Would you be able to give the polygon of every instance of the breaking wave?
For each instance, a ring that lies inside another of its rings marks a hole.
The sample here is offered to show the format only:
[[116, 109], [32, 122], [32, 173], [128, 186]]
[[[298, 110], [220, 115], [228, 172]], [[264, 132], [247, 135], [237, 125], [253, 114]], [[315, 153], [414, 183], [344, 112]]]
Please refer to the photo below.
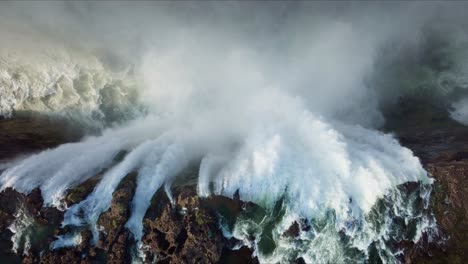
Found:
[[[345, 246], [341, 247], [340, 231], [351, 240], [346, 245], [358, 251], [356, 258], [366, 259], [373, 245], [381, 255], [388, 249], [383, 245], [393, 227], [388, 221], [396, 221], [396, 216], [407, 222], [412, 220], [418, 227], [429, 219], [412, 207], [411, 202], [403, 199], [397, 187], [408, 182], [419, 182], [425, 186], [432, 182], [417, 159], [408, 149], [401, 147], [395, 139], [387, 135], [360, 127], [327, 122], [298, 106], [283, 110], [292, 117], [285, 119], [280, 113], [272, 119], [276, 122], [260, 121], [253, 125], [244, 140], [237, 141], [220, 148], [207, 148], [203, 134], [210, 135], [212, 131], [194, 135], [198, 124], [176, 127], [163, 132], [160, 125], [168, 121], [160, 117], [150, 117], [135, 121], [122, 128], [105, 131], [102, 136], [88, 138], [82, 142], [68, 144], [30, 157], [3, 172], [1, 178], [2, 188], [11, 187], [25, 193], [40, 187], [46, 205], [54, 205], [65, 210], [64, 226], [90, 226], [97, 240], [99, 228], [96, 224], [100, 215], [110, 207], [113, 193], [121, 180], [131, 172], [138, 171], [136, 192], [133, 197], [131, 215], [126, 225], [137, 241], [141, 240], [143, 229], [142, 220], [156, 191], [163, 186], [171, 198], [170, 188], [176, 177], [191, 163], [201, 161], [199, 174], [198, 195], [205, 197], [211, 194], [218, 194], [233, 197], [237, 191], [242, 200], [255, 202], [273, 215], [280, 200], [282, 216], [275, 219], [279, 222], [271, 231], [250, 219], [239, 219], [233, 231], [234, 236], [246, 242], [252, 231], [260, 240], [263, 232], [271, 232], [277, 248], [268, 254], [261, 250], [257, 252], [264, 263], [274, 259], [286, 261], [290, 255], [303, 256], [307, 260], [336, 260], [346, 257]], [[100, 181], [90, 195], [84, 200], [69, 208], [63, 207], [62, 200], [69, 189], [98, 174], [102, 174]], [[303, 234], [302, 246], [295, 247], [299, 242], [281, 238], [281, 234], [292, 223], [304, 219], [318, 225], [311, 231]], [[390, 209], [375, 212], [381, 199], [389, 200]], [[324, 246], [334, 242], [337, 249], [332, 251], [321, 251], [317, 244]], [[409, 239], [417, 239], [426, 228], [421, 227]], [[127, 153], [121, 162], [115, 159], [118, 153]], [[428, 192], [422, 194], [411, 199], [428, 198]], [[388, 261], [392, 262], [396, 256], [387, 254]], [[69, 246], [72, 242], [68, 243], [57, 242], [55, 246], [62, 244]], [[261, 245], [250, 245], [257, 249]]]
[[75, 121], [90, 123], [98, 121], [117, 121], [137, 115], [141, 109], [138, 108], [136, 84], [129, 67], [116, 70], [105, 64], [99, 57], [86, 53], [63, 48], [56, 50], [47, 50], [21, 53], [21, 50], [0, 50], [0, 117], [11, 117], [15, 114], [32, 112], [71, 118]]
[[[413, 22], [414, 14], [421, 14], [420, 6], [416, 4], [386, 13], [372, 5], [344, 10], [347, 16], [336, 16], [334, 6], [271, 6], [274, 15], [261, 13], [258, 20], [222, 20], [233, 10], [239, 15], [250, 9], [244, 6], [212, 9], [214, 16], [187, 16], [197, 8], [175, 12], [171, 6], [160, 9], [176, 13], [175, 18], [149, 7], [127, 11], [128, 6], [114, 8], [137, 22], [130, 31], [143, 25], [152, 25], [140, 33], [146, 47], [135, 60], [139, 64], [114, 68], [101, 53], [57, 47], [51, 51], [35, 49], [30, 53], [12, 53], [13, 47], [0, 50], [0, 116], [10, 117], [23, 111], [69, 117], [76, 122], [106, 122], [96, 135], [83, 138], [80, 142], [65, 144], [1, 166], [0, 185], [2, 190], [10, 187], [24, 193], [40, 188], [46, 206], [53, 206], [65, 211], [63, 228], [91, 228], [96, 242], [101, 230], [97, 223], [101, 214], [110, 208], [113, 193], [124, 178], [136, 171], [136, 188], [131, 203], [131, 213], [126, 225], [140, 248], [143, 234], [143, 219], [157, 190], [163, 188], [172, 201], [171, 189], [183, 170], [195, 163], [199, 168], [196, 186], [199, 196], [221, 195], [254, 202], [255, 206], [245, 208], [233, 226], [220, 225], [226, 235], [235, 237], [254, 249], [261, 262], [289, 262], [300, 257], [312, 263], [381, 261], [394, 264], [402, 253], [394, 245], [403, 240], [418, 241], [424, 233], [435, 228], [435, 221], [427, 210], [432, 180], [410, 150], [401, 146], [393, 136], [376, 130], [383, 121], [382, 104], [391, 104], [403, 96], [440, 97], [446, 113], [459, 122], [467, 124], [466, 69], [463, 59], [465, 40], [445, 43], [433, 59], [424, 62], [428, 50], [420, 51], [418, 44], [410, 41], [430, 19], [426, 16]], [[94, 177], [98, 180], [94, 190], [83, 200], [68, 208], [64, 200], [68, 191]], [[59, 237], [52, 245], [53, 249], [72, 246], [80, 241], [80, 234], [72, 231]], [[20, 217], [12, 227], [17, 241], [24, 233], [20, 229], [29, 224]], [[299, 225], [299, 236], [294, 238], [283, 235], [291, 225]], [[101, 24], [113, 30], [127, 28], [114, 19]], [[115, 33], [118, 41], [124, 42], [129, 37]], [[399, 49], [385, 50], [388, 43], [397, 45]], [[161, 16], [159, 23], [153, 23], [154, 13]], [[447, 58], [448, 63], [438, 63], [440, 58]]]

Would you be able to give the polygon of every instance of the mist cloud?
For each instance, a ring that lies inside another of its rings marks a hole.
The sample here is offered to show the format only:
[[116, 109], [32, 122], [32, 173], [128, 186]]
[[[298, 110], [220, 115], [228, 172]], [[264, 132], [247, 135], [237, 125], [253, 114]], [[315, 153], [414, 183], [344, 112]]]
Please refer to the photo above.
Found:
[[[467, 4], [418, 3], [222, 2], [136, 2], [118, 2], [24, 3], [3, 3], [0, 19], [0, 31], [10, 38], [2, 48], [9, 54], [11, 50], [23, 50], [42, 56], [24, 58], [22, 66], [43, 65], [42, 61], [69, 59], [75, 81], [64, 90], [77, 92], [76, 103], [92, 97], [90, 105], [104, 114], [101, 104], [104, 97], [116, 103], [109, 106], [143, 106], [144, 110], [132, 116], [131, 120], [103, 130], [99, 135], [37, 154], [11, 165], [1, 175], [2, 188], [13, 187], [24, 193], [40, 187], [46, 204], [60, 207], [66, 191], [104, 170], [102, 180], [90, 196], [67, 211], [64, 225], [90, 225], [97, 233], [96, 222], [100, 214], [109, 208], [113, 191], [129, 172], [138, 171], [137, 186], [131, 205], [131, 216], [126, 226], [139, 242], [143, 234], [142, 220], [155, 192], [163, 187], [171, 198], [171, 185], [180, 172], [192, 164], [199, 164], [198, 193], [202, 196], [216, 194], [231, 197], [238, 191], [241, 199], [254, 202], [271, 211], [277, 201], [284, 198], [288, 214], [281, 224], [282, 229], [300, 218], [321, 219], [332, 209], [335, 223], [327, 237], [338, 239], [338, 233], [344, 230], [353, 247], [365, 251], [377, 240], [383, 245], [387, 229], [377, 232], [366, 218], [377, 201], [389, 193], [394, 195], [396, 210], [408, 211], [395, 188], [409, 181], [428, 185], [432, 182], [416, 157], [393, 138], [376, 130], [385, 121], [381, 106], [394, 104], [402, 95], [440, 88], [439, 81], [449, 72], [455, 88], [441, 90], [449, 103], [455, 93], [465, 91], [463, 78], [465, 62], [458, 56], [449, 56], [448, 66], [441, 67], [432, 62], [422, 63], [426, 50], [438, 50], [427, 43], [438, 25], [443, 25], [445, 35], [437, 37], [446, 40], [441, 47], [452, 47], [466, 33], [461, 29]], [[35, 98], [56, 98], [54, 105], [64, 105], [68, 100], [67, 96], [53, 97], [63, 91], [63, 84], [53, 79]], [[103, 91], [112, 85], [95, 85], [98, 79], [88, 71], [109, 77], [115, 88], [108, 98]], [[311, 237], [309, 247], [300, 252], [308, 262], [317, 260], [318, 249], [312, 245], [317, 237]], [[406, 213], [404, 222], [418, 220], [418, 237], [431, 220]], [[466, 111], [463, 101], [453, 104], [455, 119], [460, 120]], [[279, 249], [271, 256], [260, 256], [261, 261], [270, 262], [287, 258]], [[44, 52], [43, 48], [61, 46], [62, 55]], [[17, 84], [7, 68], [5, 75], [13, 88]], [[114, 81], [116, 69], [122, 69], [124, 77]], [[128, 153], [123, 161], [114, 161], [119, 152]], [[240, 227], [234, 235], [242, 240], [246, 235]], [[14, 109], [24, 107], [28, 104], [5, 104]], [[30, 85], [23, 85], [26, 96], [32, 91]], [[33, 73], [44, 71], [40, 67], [35, 67]], [[43, 166], [53, 159], [52, 166]], [[420, 198], [428, 199], [423, 192]], [[429, 85], [419, 85], [428, 80]]]
[[42, 53], [47, 46], [54, 45], [91, 52], [104, 63], [113, 64], [118, 56], [133, 68], [140, 81], [138, 88], [145, 92], [143, 98], [149, 106], [161, 109], [161, 105], [170, 102], [174, 105], [198, 104], [216, 96], [218, 102], [241, 100], [262, 89], [281, 90], [303, 101], [311, 111], [367, 126], [379, 125], [384, 122], [378, 107], [387, 95], [400, 94], [401, 87], [381, 88], [369, 81], [379, 68], [378, 62], [382, 56], [388, 60], [405, 55], [405, 51], [416, 50], [423, 45], [425, 29], [429, 26], [444, 24], [460, 27], [466, 5], [459, 3], [450, 4], [432, 3], [261, 3], [257, 2], [201, 3], [162, 3], [96, 2], [44, 3], [23, 2], [19, 3], [4, 3], [0, 12], [2, 23], [0, 30], [14, 48], [18, 43]]

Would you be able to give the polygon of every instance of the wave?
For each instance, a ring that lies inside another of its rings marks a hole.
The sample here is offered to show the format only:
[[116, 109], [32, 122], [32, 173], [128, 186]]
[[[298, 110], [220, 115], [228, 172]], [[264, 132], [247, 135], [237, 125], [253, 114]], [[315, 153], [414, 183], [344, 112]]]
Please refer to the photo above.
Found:
[[9, 117], [16, 113], [27, 112], [36, 112], [41, 114], [56, 115], [72, 118], [76, 121], [85, 122], [108, 120], [115, 121], [136, 115], [139, 110], [137, 100], [138, 96], [135, 81], [130, 72], [130, 67], [115, 70], [105, 63], [103, 59], [92, 54], [64, 48], [51, 51], [32, 51], [22, 53], [21, 49], [2, 49], [0, 53], [0, 91], [2, 95], [0, 99], [0, 116]]
[[[134, 236], [136, 241], [141, 240], [143, 229], [142, 221], [155, 191], [164, 186], [170, 198], [170, 187], [183, 169], [192, 163], [201, 161], [198, 186], [199, 195], [205, 197], [211, 194], [218, 194], [231, 197], [238, 193], [242, 200], [254, 202], [272, 213], [280, 200], [284, 212], [277, 229], [273, 230], [277, 248], [272, 255], [262, 256], [262, 251], [257, 251], [263, 263], [278, 258], [285, 260], [290, 253], [288, 248], [313, 260], [333, 260], [337, 257], [319, 252], [316, 244], [342, 243], [339, 235], [342, 230], [350, 237], [352, 246], [368, 255], [371, 246], [389, 236], [390, 220], [395, 215], [409, 221], [414, 218], [423, 219], [409, 202], [399, 198], [403, 194], [396, 189], [399, 185], [409, 182], [419, 182], [426, 186], [432, 182], [417, 159], [408, 149], [401, 147], [392, 136], [360, 127], [328, 122], [302, 108], [293, 107], [286, 112], [293, 117], [286, 120], [278, 116], [272, 120], [262, 120], [253, 125], [244, 139], [226, 148], [207, 148], [199, 133], [194, 134], [194, 124], [167, 129], [165, 117], [149, 117], [135, 121], [123, 127], [104, 131], [102, 136], [92, 137], [77, 143], [66, 144], [30, 157], [3, 172], [0, 177], [2, 188], [11, 187], [26, 193], [37, 187], [41, 189], [45, 205], [54, 205], [66, 211], [63, 226], [91, 226], [96, 240], [99, 230], [96, 223], [101, 213], [109, 209], [112, 195], [121, 180], [131, 172], [138, 171], [136, 191], [132, 201], [131, 214], [126, 226]], [[288, 225], [302, 219], [314, 222], [327, 222], [322, 231], [314, 231], [303, 236], [328, 237], [322, 240], [310, 237], [304, 242], [308, 245], [295, 249], [296, 242], [282, 239], [280, 235]], [[92, 193], [84, 200], [69, 208], [64, 207], [62, 202], [67, 190], [98, 174], [102, 174], [99, 182]], [[393, 210], [385, 210], [373, 221], [384, 221], [385, 228], [376, 229], [368, 218], [382, 198], [392, 202]], [[234, 233], [237, 238], [245, 239], [251, 220], [239, 220]], [[121, 162], [115, 159], [118, 153], [127, 153]], [[412, 238], [419, 236], [426, 230], [421, 227]], [[66, 243], [56, 242], [55, 247], [63, 244], [69, 246], [72, 240], [68, 239]], [[383, 252], [388, 249], [383, 247], [376, 250]], [[214, 133], [206, 131], [205, 138]]]
[[[225, 16], [234, 9], [213, 8], [214, 17], [191, 8], [171, 11], [173, 18], [162, 17], [154, 24], [152, 6], [127, 12], [128, 7], [115, 9], [139, 22], [138, 26], [125, 25], [133, 30], [142, 25], [152, 25], [138, 33], [145, 39], [141, 48], [129, 47], [138, 67], [113, 68], [100, 53], [58, 47], [52, 51], [36, 49], [26, 54], [10, 53], [15, 48], [4, 49], [0, 55], [0, 116], [11, 116], [22, 111], [65, 116], [81, 122], [119, 122], [114, 126], [101, 126], [100, 135], [85, 138], [80, 142], [65, 144], [0, 167], [5, 169], [0, 176], [1, 190], [10, 187], [25, 193], [40, 187], [45, 206], [54, 206], [65, 211], [63, 228], [91, 228], [96, 242], [100, 231], [98, 218], [110, 207], [113, 193], [121, 181], [131, 173], [137, 172], [135, 193], [131, 202], [131, 213], [126, 226], [142, 250], [143, 219], [155, 192], [162, 187], [171, 201], [171, 188], [187, 166], [199, 165], [197, 188], [198, 196], [222, 195], [256, 203], [255, 210], [246, 209], [233, 227], [222, 227], [226, 232], [254, 248], [261, 262], [288, 262], [300, 256], [310, 262], [397, 262], [400, 253], [389, 245], [403, 239], [416, 241], [426, 232], [434, 227], [434, 220], [426, 210], [432, 182], [417, 158], [391, 135], [376, 131], [386, 113], [382, 109], [403, 97], [419, 97], [423, 101], [440, 100], [446, 114], [460, 122], [467, 122], [466, 97], [466, 41], [440, 34], [433, 41], [421, 32], [426, 25], [432, 26], [432, 14], [415, 19], [421, 12], [420, 4], [397, 6], [392, 12], [382, 12], [378, 6], [343, 8], [344, 16], [335, 16], [340, 9], [303, 4], [272, 9], [278, 16], [265, 13], [264, 19], [239, 21], [238, 17]], [[95, 189], [82, 201], [68, 208], [63, 200], [68, 191], [92, 177], [99, 179]], [[72, 246], [80, 238], [73, 231], [60, 237], [52, 247]], [[282, 235], [294, 222], [303, 227], [298, 238], [289, 238]], [[112, 19], [100, 26], [122, 29], [120, 22]], [[129, 38], [125, 29], [114, 37], [121, 42]], [[428, 47], [440, 39], [449, 39], [447, 43]], [[419, 185], [413, 190], [405, 189], [411, 182]], [[238, 6], [237, 14], [245, 13], [245, 7]], [[414, 31], [423, 40], [414, 42]], [[105, 15], [98, 12], [96, 18]]]

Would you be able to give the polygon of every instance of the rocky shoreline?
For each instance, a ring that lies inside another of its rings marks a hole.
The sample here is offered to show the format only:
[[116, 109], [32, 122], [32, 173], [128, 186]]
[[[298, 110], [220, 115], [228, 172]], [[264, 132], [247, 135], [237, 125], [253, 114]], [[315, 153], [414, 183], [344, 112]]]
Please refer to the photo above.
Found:
[[[13, 263], [130, 263], [135, 252], [135, 243], [129, 233], [124, 226], [129, 216], [129, 206], [135, 185], [133, 174], [129, 175], [119, 186], [114, 193], [111, 208], [100, 216], [98, 223], [102, 228], [97, 244], [93, 244], [91, 231], [85, 229], [81, 231], [81, 243], [76, 247], [51, 250], [50, 245], [57, 235], [62, 235], [67, 229], [60, 229], [60, 225], [63, 219], [63, 212], [54, 208], [42, 207], [42, 200], [40, 190], [36, 189], [26, 196], [9, 188], [0, 194], [0, 231], [2, 235], [0, 239], [0, 259]], [[241, 201], [215, 196], [205, 199], [198, 198], [192, 185], [174, 188], [175, 204], [172, 205], [163, 190], [159, 190], [153, 198], [151, 207], [144, 218], [144, 235], [142, 239], [146, 263], [151, 263], [155, 258], [160, 263], [214, 263], [218, 262], [227, 263], [258, 263], [251, 250], [242, 246], [236, 250], [230, 249], [240, 242], [233, 239], [225, 239], [219, 228], [218, 217], [214, 209], [221, 207], [231, 210], [233, 214], [240, 212], [244, 206], [248, 206]], [[20, 207], [31, 219], [33, 228], [40, 230], [45, 230], [40, 241], [32, 241], [28, 249], [21, 244], [18, 253], [12, 252], [13, 245], [11, 241], [13, 234], [10, 229], [15, 220], [15, 215]], [[79, 198], [83, 197], [93, 189], [92, 180], [75, 188], [66, 198], [67, 205], [71, 206]]]
[[[60, 229], [63, 218], [63, 212], [53, 208], [42, 207], [42, 198], [38, 189], [25, 196], [9, 188], [0, 193], [0, 259], [6, 263], [130, 263], [135, 252], [135, 243], [124, 226], [129, 216], [129, 204], [135, 188], [135, 175], [129, 174], [114, 193], [111, 208], [100, 217], [98, 223], [103, 229], [96, 244], [92, 243], [92, 233], [86, 229], [81, 230], [81, 244], [76, 247], [51, 250], [50, 245], [57, 235], [62, 235], [68, 228]], [[442, 125], [421, 129], [417, 128], [398, 131], [397, 135], [402, 143], [416, 154], [435, 181], [431, 202], [431, 208], [437, 220], [440, 233], [437, 238], [425, 236], [416, 244], [409, 242], [401, 242], [405, 253], [401, 260], [406, 263], [468, 263], [468, 159], [468, 128]], [[214, 196], [207, 198], [198, 198], [194, 184], [178, 185], [173, 188], [174, 204], [170, 202], [163, 190], [158, 191], [152, 200], [152, 204], [144, 219], [144, 235], [142, 239], [146, 263], [157, 259], [159, 263], [258, 263], [252, 251], [235, 240], [225, 238], [219, 228], [220, 218], [218, 211], [224, 210], [234, 217], [247, 207], [254, 207], [254, 204], [241, 202], [239, 199]], [[79, 139], [78, 133], [72, 133], [63, 122], [44, 118], [18, 118], [0, 120], [0, 162], [14, 157], [52, 147], [62, 143]], [[14, 234], [11, 230], [19, 211], [32, 222], [33, 239], [27, 242], [21, 241], [17, 253], [13, 252], [11, 238]], [[65, 199], [68, 206], [78, 202], [91, 192], [97, 179], [93, 178], [72, 190]], [[294, 223], [284, 235], [296, 237], [300, 229], [307, 228], [307, 223]], [[303, 259], [297, 259], [296, 263], [303, 263]]]
[[[130, 263], [135, 252], [135, 242], [124, 226], [129, 216], [129, 206], [135, 187], [135, 175], [130, 173], [119, 185], [113, 196], [111, 208], [100, 216], [98, 223], [103, 229], [96, 244], [93, 243], [91, 232], [85, 228], [81, 231], [81, 243], [76, 247], [51, 250], [50, 245], [58, 235], [63, 235], [67, 228], [61, 229], [63, 218], [63, 212], [54, 208], [42, 206], [43, 202], [39, 188], [26, 195], [9, 188], [0, 193], [0, 260], [4, 263]], [[239, 213], [245, 204], [241, 201], [220, 197], [211, 197], [207, 199], [201, 199], [197, 196], [194, 185], [174, 187], [175, 204], [171, 204], [163, 189], [159, 190], [153, 198], [151, 206], [144, 219], [145, 234], [142, 239], [144, 246], [145, 260], [150, 264], [155, 258], [160, 263], [213, 263], [217, 262], [228, 263], [257, 263], [252, 251], [244, 246], [234, 251], [230, 249], [239, 242], [232, 239], [225, 239], [219, 228], [219, 218], [214, 209], [221, 207], [227, 210], [231, 210], [233, 214]], [[0, 120], [0, 161], [4, 162], [16, 157], [54, 147], [62, 143], [79, 140], [78, 133], [70, 133], [70, 127], [60, 120], [27, 117], [21, 118]], [[29, 242], [19, 241], [17, 252], [13, 252], [12, 230], [19, 211], [31, 222], [32, 235], [36, 237]], [[73, 189], [64, 199], [68, 207], [85, 198], [93, 189], [100, 176], [96, 176]]]

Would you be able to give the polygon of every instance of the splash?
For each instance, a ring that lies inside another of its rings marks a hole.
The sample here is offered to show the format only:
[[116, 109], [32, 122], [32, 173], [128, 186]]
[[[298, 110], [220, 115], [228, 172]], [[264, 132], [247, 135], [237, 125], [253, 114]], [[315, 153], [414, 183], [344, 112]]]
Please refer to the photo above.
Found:
[[118, 71], [114, 70], [103, 62], [101, 58], [92, 54], [63, 47], [57, 47], [53, 52], [49, 46], [42, 51], [32, 51], [17, 49], [7, 49], [3, 47], [0, 51], [0, 111], [0, 117], [12, 117], [13, 113], [31, 112], [66, 117], [84, 123], [89, 123], [106, 120], [112, 121], [136, 115], [141, 110], [136, 107], [137, 92], [135, 86], [135, 81], [129, 73], [129, 68], [125, 68]]
[[[109, 35], [112, 41], [102, 36], [105, 49], [114, 50], [115, 44], [141, 38], [143, 43], [127, 44], [134, 66], [115, 73], [96, 52], [58, 48], [52, 52], [34, 51], [23, 57], [17, 54], [0, 53], [0, 115], [10, 116], [20, 110], [75, 115], [77, 120], [114, 118], [118, 123], [78, 142], [60, 146], [0, 167], [5, 169], [0, 176], [1, 189], [11, 187], [25, 194], [40, 187], [46, 206], [54, 206], [65, 211], [64, 227], [91, 228], [96, 242], [100, 231], [97, 225], [100, 215], [110, 208], [113, 194], [121, 181], [131, 173], [137, 173], [135, 194], [132, 199], [130, 216], [125, 226], [132, 234], [139, 247], [143, 232], [142, 221], [156, 191], [162, 187], [172, 201], [171, 188], [176, 180], [185, 180], [182, 171], [193, 164], [199, 164], [197, 188], [199, 196], [221, 195], [231, 197], [238, 193], [241, 200], [255, 202], [258, 211], [241, 216], [233, 229], [222, 228], [254, 249], [262, 262], [288, 262], [299, 256], [310, 262], [361, 262], [377, 260], [387, 263], [397, 262], [398, 254], [388, 244], [403, 239], [417, 241], [425, 231], [435, 225], [426, 210], [432, 181], [411, 151], [401, 146], [393, 136], [376, 130], [383, 123], [382, 103], [412, 93], [427, 91], [453, 106], [452, 117], [461, 122], [466, 118], [466, 100], [452, 101], [458, 92], [466, 91], [465, 67], [457, 59], [459, 53], [434, 52], [449, 59], [449, 65], [425, 63], [406, 54], [420, 53], [419, 41], [412, 42], [433, 17], [429, 14], [417, 19], [422, 12], [422, 5], [414, 4], [385, 9], [372, 5], [340, 9], [334, 6], [306, 4], [270, 6], [262, 9], [253, 4], [234, 4], [228, 8], [203, 3], [213, 16], [192, 6], [156, 6], [146, 3], [136, 9], [96, 5], [97, 14], [89, 10], [89, 18], [96, 30], [95, 35]], [[67, 191], [94, 177], [98, 182], [93, 191], [82, 201], [68, 208], [64, 202]], [[71, 246], [80, 239], [72, 232], [59, 237], [53, 248]], [[128, 36], [121, 19], [111, 19], [98, 11], [127, 16], [131, 28], [140, 34]], [[285, 238], [282, 234], [294, 221], [303, 226], [298, 239]], [[411, 183], [419, 183], [418, 191], [407, 193], [401, 187]], [[77, 30], [78, 37], [65, 35], [66, 43], [83, 35]], [[451, 50], [464, 45], [454, 45], [441, 45]], [[391, 52], [382, 52], [389, 43], [392, 47]], [[339, 9], [346, 15], [335, 16]], [[261, 12], [250, 17], [252, 10]], [[142, 105], [145, 111], [134, 111]], [[46, 48], [54, 41], [45, 41]], [[410, 78], [399, 78], [407, 73]]]
[[2, 184], [2, 190], [8, 187], [12, 187], [21, 192], [28, 193], [36, 188], [40, 188], [42, 192], [45, 205], [53, 205], [59, 208], [63, 208], [63, 204], [61, 200], [67, 190], [82, 183], [112, 165], [113, 160], [120, 151], [129, 147], [142, 140], [141, 136], [146, 136], [146, 132], [142, 132], [140, 136], [128, 137], [133, 131], [141, 129], [141, 124], [136, 124], [128, 128], [124, 128], [116, 131], [110, 130], [104, 131], [103, 135], [96, 137], [90, 137], [79, 143], [71, 143], [62, 145], [52, 150], [48, 150], [35, 155], [28, 157], [18, 164], [3, 171], [0, 181]]
[[[109, 209], [113, 193], [122, 179], [133, 171], [138, 172], [137, 185], [131, 205], [131, 214], [126, 225], [138, 242], [141, 238], [143, 230], [142, 221], [154, 194], [160, 187], [165, 186], [170, 198], [170, 187], [180, 172], [192, 162], [201, 160], [198, 187], [200, 197], [216, 194], [232, 197], [237, 191], [243, 201], [251, 201], [263, 207], [268, 212], [276, 211], [278, 201], [282, 201], [283, 214], [276, 222], [274, 232], [278, 249], [263, 256], [262, 250], [257, 251], [264, 263], [274, 259], [286, 259], [291, 253], [283, 247], [289, 248], [299, 254], [294, 245], [279, 237], [289, 223], [304, 220], [326, 223], [321, 229], [304, 235], [309, 237], [299, 252], [311, 260], [338, 260], [337, 256], [304, 249], [332, 243], [341, 248], [339, 232], [343, 229], [352, 239], [351, 245], [367, 253], [375, 241], [383, 241], [388, 235], [390, 223], [386, 223], [384, 228], [378, 230], [368, 219], [380, 200], [390, 195], [397, 216], [406, 212], [404, 218], [412, 219], [418, 212], [410, 208], [410, 202], [398, 200], [398, 186], [407, 182], [418, 182], [427, 185], [432, 182], [417, 159], [408, 149], [401, 147], [392, 136], [360, 127], [347, 125], [337, 122], [330, 123], [307, 111], [299, 104], [284, 109], [286, 113], [277, 111], [273, 118], [253, 123], [245, 138], [233, 144], [223, 144], [221, 148], [204, 145], [206, 141], [216, 127], [206, 127], [204, 122], [178, 126], [166, 131], [161, 129], [169, 123], [167, 117], [150, 117], [136, 121], [121, 128], [105, 131], [102, 136], [88, 138], [82, 142], [64, 145], [28, 158], [3, 172], [0, 178], [4, 188], [11, 187], [23, 192], [28, 192], [37, 187], [41, 188], [45, 203], [66, 209], [64, 226], [90, 226], [96, 240], [99, 233], [96, 223], [102, 213]], [[94, 191], [84, 200], [68, 209], [64, 207], [62, 202], [67, 190], [104, 171]], [[239, 220], [233, 235], [243, 240], [251, 227], [242, 227], [244, 220]], [[72, 241], [77, 241], [71, 233], [54, 243], [54, 248], [73, 245]], [[392, 221], [391, 211], [385, 211], [373, 221]], [[122, 150], [128, 154], [119, 162], [113, 158]], [[194, 133], [199, 127], [203, 125], [203, 133]], [[258, 238], [266, 228], [259, 226]], [[46, 166], [40, 165], [53, 160], [57, 161]], [[422, 227], [416, 235], [425, 231]], [[315, 237], [327, 237], [326, 241]]]
[[18, 208], [18, 209], [15, 215], [15, 221], [7, 228], [14, 234], [11, 238], [12, 244], [13, 242], [12, 251], [15, 253], [22, 253], [23, 255], [27, 255], [31, 245], [31, 241], [30, 235], [31, 231], [31, 227], [33, 224], [33, 218], [28, 214], [24, 208]]
[[12, 233], [11, 239], [12, 245], [12, 251], [19, 255], [27, 255], [31, 253], [31, 249], [34, 250], [34, 248], [42, 247], [49, 237], [53, 235], [55, 228], [53, 224], [47, 224], [41, 223], [35, 220], [35, 216], [26, 208], [27, 204], [21, 204], [16, 210], [15, 216], [14, 220], [8, 228]]

